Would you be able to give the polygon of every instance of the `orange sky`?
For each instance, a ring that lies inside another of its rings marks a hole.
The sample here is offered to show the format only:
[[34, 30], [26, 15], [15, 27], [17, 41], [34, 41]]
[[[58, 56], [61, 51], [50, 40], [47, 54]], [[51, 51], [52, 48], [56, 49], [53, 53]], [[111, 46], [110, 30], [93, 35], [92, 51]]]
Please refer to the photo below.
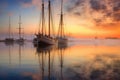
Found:
[[[120, 39], [120, 10], [119, 6], [120, 2], [119, 0], [74, 0], [76, 1], [70, 0], [65, 0], [64, 3], [64, 26], [66, 34], [67, 35], [75, 37], [84, 38], [89, 38], [94, 37], [96, 36], [101, 38], [110, 37], [119, 37]], [[41, 11], [39, 7], [41, 6], [41, 3], [39, 0], [34, 0], [26, 2], [22, 1], [18, 2], [11, 2], [7, 0], [5, 1], [7, 2], [1, 1], [0, 20], [0, 33], [7, 33], [8, 31], [8, 14], [11, 14], [11, 21], [12, 29], [13, 33], [18, 33], [18, 30], [15, 28], [18, 28], [18, 20], [19, 12], [21, 13], [22, 19], [22, 27], [24, 28], [23, 32], [26, 34], [33, 34], [38, 31], [40, 11]], [[60, 0], [54, 0], [52, 4], [54, 23], [55, 32], [57, 33], [59, 25], [60, 9]], [[45, 2], [45, 12], [47, 12], [47, 2]], [[47, 13], [45, 14], [46, 18], [46, 27], [47, 25]], [[5, 3], [9, 5], [4, 5]], [[4, 13], [4, 14], [2, 13], [3, 11]], [[18, 4], [20, 5], [15, 5]], [[38, 3], [39, 1], [40, 3]]]

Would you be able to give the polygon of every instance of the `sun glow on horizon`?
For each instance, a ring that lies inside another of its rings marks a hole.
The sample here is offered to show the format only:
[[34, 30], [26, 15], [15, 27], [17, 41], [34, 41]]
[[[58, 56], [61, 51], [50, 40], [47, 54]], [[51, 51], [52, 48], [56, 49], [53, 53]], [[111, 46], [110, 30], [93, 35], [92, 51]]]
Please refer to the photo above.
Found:
[[[118, 0], [108, 0], [110, 1], [102, 0], [104, 1], [98, 0], [85, 0], [87, 1], [81, 0], [74, 0], [76, 1], [69, 0], [65, 0], [64, 3], [64, 26], [65, 34], [68, 36], [78, 37], [85, 38], [89, 38], [96, 37], [96, 36], [101, 38], [110, 37], [116, 37], [120, 38], [120, 14], [119, 5], [120, 1]], [[17, 2], [16, 0], [14, 3], [14, 0], [12, 1], [7, 0], [5, 1], [1, 1], [0, 6], [1, 7], [0, 12], [0, 34], [7, 33], [8, 33], [8, 24], [9, 26], [8, 20], [8, 16], [11, 16], [11, 19], [12, 33], [18, 33], [18, 29], [17, 31], [18, 25], [18, 19], [20, 12], [22, 16], [22, 23], [23, 33], [26, 34], [33, 34], [37, 32], [38, 32], [40, 14], [41, 10], [40, 11], [41, 2], [38, 0], [32, 0], [25, 2], [27, 1], [22, 0]], [[53, 17], [55, 34], [57, 35], [58, 31], [60, 16], [61, 15], [57, 15], [60, 13], [60, 0], [50, 1], [52, 1], [53, 13]], [[47, 9], [47, 2], [45, 1], [45, 13], [46, 24], [44, 25], [48, 26], [47, 20], [48, 22], [47, 14], [48, 16]], [[98, 6], [94, 5], [97, 4]], [[79, 4], [76, 4], [77, 3]]]

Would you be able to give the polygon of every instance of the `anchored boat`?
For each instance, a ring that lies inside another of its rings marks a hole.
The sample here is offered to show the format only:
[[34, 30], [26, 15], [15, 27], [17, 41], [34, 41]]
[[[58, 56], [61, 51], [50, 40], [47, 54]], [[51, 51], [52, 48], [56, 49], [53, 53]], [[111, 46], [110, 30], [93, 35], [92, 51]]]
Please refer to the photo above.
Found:
[[10, 44], [14, 42], [14, 40], [11, 36], [11, 20], [9, 15], [9, 28], [8, 33], [9, 31], [9, 37], [5, 39], [5, 43], [8, 44]]
[[61, 0], [61, 8], [60, 21], [59, 25], [58, 34], [57, 38], [56, 38], [58, 42], [58, 46], [60, 44], [67, 44], [68, 40], [66, 36], [65, 35], [64, 27], [63, 14], [63, 0]]
[[[40, 46], [52, 45], [56, 43], [56, 41], [54, 37], [53, 36], [52, 32], [51, 32], [53, 27], [52, 22], [52, 15], [51, 2], [52, 1], [48, 0], [48, 31], [45, 25], [45, 17], [44, 4], [44, 0], [42, 0], [42, 16], [41, 23], [43, 24], [39, 25], [39, 30], [37, 34], [35, 34], [36, 38], [35, 37], [33, 41], [35, 45]], [[41, 30], [40, 32], [40, 28], [41, 26]]]
[[21, 21], [21, 15], [19, 15], [19, 29], [18, 27], [19, 31], [19, 39], [16, 40], [16, 42], [22, 44], [20, 43], [24, 43], [24, 39], [21, 34], [21, 29], [22, 31], [21, 24], [22, 24]]

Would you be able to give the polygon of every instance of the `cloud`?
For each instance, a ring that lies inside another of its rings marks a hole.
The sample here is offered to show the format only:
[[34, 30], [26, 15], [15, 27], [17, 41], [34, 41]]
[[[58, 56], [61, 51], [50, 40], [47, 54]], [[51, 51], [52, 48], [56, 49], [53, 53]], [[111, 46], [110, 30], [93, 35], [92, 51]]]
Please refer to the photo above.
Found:
[[72, 4], [69, 4], [67, 7], [67, 11], [70, 12], [74, 11], [74, 10], [80, 6], [83, 6], [84, 0], [73, 0], [75, 1], [71, 0], [68, 2]]
[[78, 20], [82, 18], [83, 19], [82, 17], [85, 16], [84, 19], [87, 19], [85, 20], [90, 19], [92, 24], [93, 21], [93, 24], [97, 27], [102, 27], [107, 28], [112, 27], [117, 28], [118, 26], [119, 23], [120, 25], [120, 0], [78, 0], [72, 1], [74, 0], [69, 0], [69, 5], [67, 7], [67, 11], [68, 15], [72, 15], [71, 14], [74, 16], [78, 16], [75, 18], [78, 18]]
[[82, 14], [84, 11], [86, 7], [85, 6], [85, 0], [73, 0], [75, 1], [71, 0], [68, 0], [67, 2], [68, 4], [66, 8], [67, 12], [70, 14], [77, 16], [82, 16]]
[[111, 2], [113, 6], [113, 15], [112, 15], [114, 20], [116, 21], [120, 21], [120, 0], [112, 0]]
[[73, 13], [77, 16], [80, 16], [82, 14], [79, 12], [75, 12]]
[[[97, 13], [103, 14], [103, 15], [102, 19], [108, 18], [112, 18], [114, 22], [115, 21], [120, 21], [120, 0], [109, 0], [107, 3], [106, 0], [90, 0], [93, 1], [89, 3], [91, 3], [90, 6], [91, 4], [91, 9], [94, 11], [101, 11]], [[95, 2], [94, 3], [94, 1], [95, 1]], [[95, 7], [95, 5], [96, 5], [96, 6]], [[105, 18], [103, 18], [103, 17], [104, 17]]]
[[93, 9], [95, 11], [105, 11], [107, 7], [104, 1], [105, 0], [90, 0], [90, 5], [91, 9]]
[[26, 8], [33, 7], [40, 8], [41, 2], [41, 0], [22, 0], [21, 3], [22, 7]]
[[113, 17], [115, 21], [120, 21], [120, 13], [114, 13]]
[[12, 16], [13, 14], [13, 12], [9, 12], [8, 15], [8, 16]]
[[[103, 27], [110, 26], [114, 27], [115, 29], [115, 25], [119, 24], [120, 22], [120, 1], [118, 0], [112, 0], [108, 3], [104, 3], [109, 6], [106, 6], [106, 9], [102, 9], [101, 7], [102, 13], [100, 13], [104, 15], [99, 19], [98, 20], [100, 21], [96, 21], [95, 19], [96, 24], [98, 25], [98, 24]], [[116, 27], [118, 27], [117, 25]], [[109, 21], [108, 22], [108, 20], [109, 20]]]

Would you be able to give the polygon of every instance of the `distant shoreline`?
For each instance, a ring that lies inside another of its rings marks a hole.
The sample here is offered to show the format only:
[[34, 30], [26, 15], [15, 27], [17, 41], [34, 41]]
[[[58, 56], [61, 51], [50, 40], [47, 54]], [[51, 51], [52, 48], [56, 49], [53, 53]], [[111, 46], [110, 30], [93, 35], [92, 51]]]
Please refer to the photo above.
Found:
[[106, 37], [106, 39], [120, 39], [120, 38], [116, 37]]

